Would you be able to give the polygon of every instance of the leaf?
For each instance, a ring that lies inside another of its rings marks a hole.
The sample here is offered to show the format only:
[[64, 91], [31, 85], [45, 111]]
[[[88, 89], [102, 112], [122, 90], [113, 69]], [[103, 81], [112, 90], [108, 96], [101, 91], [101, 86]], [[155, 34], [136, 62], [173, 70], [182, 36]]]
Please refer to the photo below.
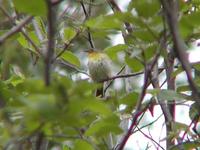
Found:
[[122, 26], [122, 22], [119, 20], [118, 19], [118, 18], [113, 15], [104, 16], [102, 15], [100, 16], [99, 16], [95, 18], [90, 19], [86, 22], [86, 26], [90, 27], [92, 29], [103, 29], [120, 30]]
[[125, 61], [130, 68], [131, 68], [133, 72], [137, 72], [141, 71], [144, 67], [139, 60], [135, 58], [131, 58], [128, 56], [126, 56], [125, 59]]
[[36, 22], [40, 31], [42, 32], [40, 33], [44, 36], [42, 37], [46, 37], [46, 31], [44, 21], [43, 22], [42, 17], [40, 17], [36, 16], [35, 18], [34, 16], [34, 19]]
[[177, 92], [180, 92], [191, 91], [190, 86], [188, 85], [183, 85], [178, 87], [177, 88]]
[[156, 14], [159, 10], [160, 9], [160, 5], [159, 2], [158, 2], [154, 0], [135, 0], [131, 2], [130, 1], [128, 8], [129, 12], [130, 11], [134, 8], [137, 12], [139, 16], [141, 16], [145, 18], [149, 18]]
[[95, 135], [99, 137], [100, 137], [110, 134], [108, 133], [120, 134], [122, 131], [122, 129], [118, 126], [119, 122], [119, 118], [117, 116], [113, 115], [112, 116], [102, 119], [100, 119], [94, 122], [90, 127], [85, 133], [86, 136], [90, 136]]
[[155, 39], [154, 35], [156, 35], [156, 32], [155, 34], [153, 30], [152, 29], [150, 33], [149, 30], [145, 29], [140, 30], [142, 29], [139, 29], [139, 30], [135, 30], [133, 33], [135, 36], [141, 40], [148, 42], [153, 42]]
[[[23, 34], [20, 33], [18, 39], [17, 38], [18, 41], [23, 47], [28, 49], [34, 52], [35, 52], [35, 48], [30, 44], [29, 43], [26, 38], [25, 38]], [[28, 33], [29, 38], [38, 46], [39, 46], [40, 42], [38, 38], [35, 33], [35, 32], [32, 31]]]
[[15, 0], [13, 1], [15, 6], [18, 11], [31, 14], [32, 15], [41, 16], [45, 16], [47, 12], [47, 10], [45, 0], [30, 0], [32, 1], [26, 0]]
[[131, 113], [131, 112], [136, 104], [136, 103], [138, 99], [139, 94], [135, 92], [131, 92], [133, 93], [130, 93], [124, 97], [119, 100], [119, 104], [123, 104], [127, 106], [126, 107], [124, 111]]
[[[194, 141], [189, 141], [183, 142], [182, 141], [181, 146], [183, 146], [184, 149], [189, 150], [190, 150], [200, 147], [200, 141], [198, 140]], [[169, 147], [170, 150], [178, 150], [181, 148], [177, 145]]]
[[119, 103], [122, 104], [123, 104], [134, 107], [138, 99], [139, 94], [135, 92], [131, 92], [133, 93], [130, 93], [124, 97], [119, 100]]
[[90, 144], [84, 140], [76, 140], [75, 143], [73, 150], [94, 150], [94, 149], [91, 144]]
[[158, 45], [153, 45], [155, 44], [152, 45], [145, 49], [147, 50], [144, 51], [145, 59], [147, 60], [151, 59], [155, 54], [157, 46]]
[[10, 83], [14, 86], [18, 86], [17, 85], [24, 82], [24, 77], [16, 76], [18, 75], [13, 75], [10, 79], [6, 81], [6, 83]]
[[78, 67], [82, 66], [81, 65], [79, 60], [77, 56], [75, 56], [72, 52], [68, 51], [65, 51], [61, 56], [61, 58], [70, 63]]
[[117, 53], [123, 51], [127, 50], [128, 48], [128, 46], [124, 44], [119, 44], [111, 47], [109, 47], [104, 50], [108, 55], [111, 59], [116, 60], [117, 58]]
[[184, 131], [188, 129], [188, 125], [183, 123], [178, 122], [174, 122], [173, 124], [174, 126], [173, 127], [174, 129], [172, 130], [176, 131], [180, 132], [180, 131], [184, 130]]
[[22, 34], [20, 33], [18, 38], [17, 39], [18, 41], [21, 45], [22, 46], [25, 48], [29, 48], [29, 46], [28, 42]]
[[22, 98], [21, 97], [21, 101], [23, 101], [25, 107], [22, 109], [26, 117], [30, 117], [31, 115], [33, 118], [31, 119], [35, 119], [34, 118], [33, 116], [34, 116], [39, 119], [39, 118], [47, 120], [51, 120], [53, 121], [58, 114], [58, 109], [56, 105], [55, 95], [51, 94], [31, 94], [26, 97]]
[[160, 91], [157, 96], [158, 96], [158, 99], [162, 100], [166, 100], [170, 101], [175, 100], [182, 100], [186, 98], [182, 95], [180, 93], [179, 95], [176, 91], [163, 89], [161, 90]]
[[190, 106], [189, 115], [189, 116], [191, 120], [198, 119], [198, 118], [200, 114], [199, 110], [199, 106], [196, 102], [194, 103]]
[[[181, 19], [179, 24], [180, 28], [179, 26], [181, 33], [181, 34], [184, 38], [188, 37], [193, 34], [194, 30], [199, 27], [200, 23], [199, 19], [198, 19], [200, 16], [200, 12], [195, 12], [191, 13], [188, 13], [188, 15], [184, 15]], [[192, 25], [191, 23], [192, 21]]]
[[176, 77], [178, 75], [183, 72], [183, 70], [181, 66], [179, 68], [178, 66], [178, 70], [177, 68], [172, 74], [172, 77]]
[[64, 31], [64, 41], [67, 43], [72, 40], [75, 36], [76, 35], [76, 31], [72, 28], [68, 27], [69, 28], [65, 28]]

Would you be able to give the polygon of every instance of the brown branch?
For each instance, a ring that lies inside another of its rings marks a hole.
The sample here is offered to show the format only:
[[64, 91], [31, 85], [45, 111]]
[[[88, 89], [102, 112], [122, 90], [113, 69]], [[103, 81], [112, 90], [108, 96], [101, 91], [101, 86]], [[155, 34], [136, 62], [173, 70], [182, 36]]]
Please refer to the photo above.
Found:
[[[20, 31], [29, 43], [35, 48], [36, 52], [39, 52], [37, 53], [41, 54], [40, 50], [37, 46], [32, 40], [26, 33], [23, 29], [22, 27], [20, 30]], [[8, 19], [13, 22], [13, 24], [17, 25], [16, 24], [15, 18], [18, 18], [16, 17], [14, 18], [10, 16], [8, 12], [1, 6], [0, 7], [1, 10]], [[36, 53], [35, 53], [36, 55], [38, 54]]]
[[144, 133], [141, 129], [137, 127], [137, 128], [139, 131], [140, 132], [147, 138], [156, 144], [162, 149], [165, 150], [161, 145], [150, 136]]
[[149, 83], [148, 80], [149, 82], [149, 77], [152, 69], [155, 64], [156, 63], [159, 56], [159, 52], [158, 54], [156, 54], [154, 58], [149, 65], [148, 63], [146, 67], [145, 65], [144, 80], [143, 87], [139, 98], [136, 105], [135, 111], [132, 118], [132, 122], [126, 134], [122, 140], [118, 148], [116, 149], [119, 150], [123, 150], [125, 145], [132, 133], [132, 131], [136, 124], [138, 118], [142, 112], [141, 109], [142, 103], [146, 93], [146, 91], [148, 87]]
[[121, 75], [117, 75], [106, 79], [101, 82], [103, 82], [113, 80], [120, 78], [125, 78], [132, 77], [143, 74], [144, 73], [142, 70], [141, 72], [133, 73]]
[[182, 66], [186, 73], [188, 81], [189, 84], [191, 89], [194, 93], [195, 99], [198, 105], [200, 106], [200, 93], [197, 86], [194, 82], [192, 77], [191, 68], [187, 57], [186, 50], [184, 42], [181, 37], [179, 32], [178, 23], [178, 2], [176, 1], [170, 0], [168, 1], [164, 0], [160, 0], [163, 7], [164, 12], [168, 23], [169, 29], [170, 29], [174, 45], [174, 50], [177, 56], [177, 57], [182, 65]]
[[[111, 85], [116, 78], [115, 79], [111, 79], [110, 83], [106, 86], [103, 92], [105, 94], [107, 90]], [[119, 72], [116, 74], [119, 75], [125, 68], [125, 66], [123, 66]], [[104, 82], [104, 81], [103, 80], [103, 82]]]
[[48, 24], [48, 42], [46, 54], [44, 61], [45, 61], [45, 70], [44, 75], [45, 83], [47, 86], [50, 85], [50, 76], [51, 64], [54, 52], [55, 43], [54, 39], [55, 33], [55, 19], [56, 19], [54, 10], [50, 0], [46, 0], [47, 4], [48, 12], [47, 16]]
[[33, 17], [31, 16], [29, 16], [27, 17], [17, 25], [10, 29], [7, 33], [3, 34], [0, 38], [0, 45], [7, 39], [13, 35], [19, 32], [25, 25], [31, 21]]

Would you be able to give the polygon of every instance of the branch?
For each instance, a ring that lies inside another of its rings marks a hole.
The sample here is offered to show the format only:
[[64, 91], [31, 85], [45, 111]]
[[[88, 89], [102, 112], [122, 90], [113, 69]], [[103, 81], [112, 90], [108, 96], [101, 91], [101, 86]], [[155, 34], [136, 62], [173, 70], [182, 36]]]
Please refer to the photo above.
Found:
[[165, 150], [160, 144], [151, 137], [144, 133], [141, 129], [137, 127], [138, 131], [142, 133], [145, 137], [152, 141], [156, 144], [162, 149]]
[[[111, 79], [110, 83], [106, 86], [103, 92], [105, 94], [107, 90], [111, 85], [113, 83], [114, 79]], [[125, 68], [125, 66], [123, 66], [119, 72], [116, 74], [119, 75]], [[104, 81], [103, 80], [103, 82], [104, 82]]]
[[26, 17], [23, 21], [20, 21], [22, 22], [12, 28], [6, 33], [1, 36], [0, 39], [0, 45], [8, 38], [17, 33], [28, 23], [32, 20], [33, 17], [31, 16]]
[[[23, 29], [22, 27], [20, 30], [20, 31], [26, 39], [35, 49], [39, 54], [41, 54], [40, 50], [37, 46], [32, 40], [26, 33]], [[1, 10], [8, 19], [13, 22], [13, 24], [17, 25], [16, 24], [15, 18], [18, 18], [17, 17], [17, 16], [14, 18], [10, 16], [8, 12], [1, 6], [0, 7]], [[38, 54], [36, 53], [35, 53], [36, 55]]]
[[141, 72], [133, 73], [121, 75], [117, 75], [106, 79], [101, 82], [103, 82], [111, 80], [114, 80], [118, 78], [125, 78], [132, 77], [143, 74], [144, 73], [142, 70]]
[[48, 12], [47, 16], [48, 22], [48, 39], [47, 52], [45, 58], [45, 74], [44, 72], [45, 83], [47, 86], [50, 85], [50, 76], [51, 64], [53, 56], [55, 43], [54, 39], [55, 33], [55, 13], [53, 9], [53, 7], [50, 0], [46, 0], [47, 4]]
[[[95, 49], [93, 48], [95, 48], [94, 44], [90, 31], [89, 26], [87, 29], [88, 36], [88, 40], [90, 44], [91, 48]], [[88, 14], [83, 2], [84, 1], [80, 1], [80, 3], [84, 12], [85, 16], [86, 21], [89, 17], [89, 14]]]
[[178, 3], [179, 2], [170, 0], [168, 1], [164, 0], [160, 0], [163, 7], [164, 12], [168, 23], [169, 29], [170, 29], [174, 45], [174, 50], [178, 58], [182, 65], [182, 66], [186, 73], [188, 81], [189, 84], [191, 89], [194, 93], [197, 104], [200, 106], [200, 93], [197, 86], [194, 82], [192, 77], [191, 68], [187, 57], [186, 50], [184, 42], [181, 37], [179, 32], [178, 23]]
[[54, 61], [62, 55], [72, 43], [78, 36], [80, 32], [81, 31], [77, 31], [75, 36], [67, 43], [64, 43], [64, 47], [56, 56], [53, 61]]
[[137, 119], [140, 115], [143, 112], [139, 109], [141, 109], [142, 103], [146, 93], [147, 88], [149, 84], [149, 79], [148, 79], [150, 75], [151, 71], [157, 60], [159, 55], [159, 54], [160, 53], [156, 54], [154, 58], [151, 62], [151, 63], [146, 66], [145, 65], [144, 80], [143, 87], [139, 98], [136, 105], [135, 111], [132, 118], [132, 122], [126, 134], [122, 140], [118, 148], [116, 149], [119, 150], [123, 150], [125, 145], [129, 138], [132, 134], [132, 131], [136, 124], [137, 120]]

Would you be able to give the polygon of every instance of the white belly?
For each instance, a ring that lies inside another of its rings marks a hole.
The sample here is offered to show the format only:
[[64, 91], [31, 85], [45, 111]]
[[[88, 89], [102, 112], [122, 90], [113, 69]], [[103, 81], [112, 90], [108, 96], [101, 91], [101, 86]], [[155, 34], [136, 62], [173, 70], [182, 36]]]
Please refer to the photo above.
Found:
[[110, 67], [111, 67], [110, 60], [103, 60], [103, 62], [101, 57], [100, 59], [93, 61], [95, 60], [91, 61], [88, 61], [89, 72], [91, 77], [93, 80], [93, 81], [97, 82], [101, 82], [101, 81], [106, 79], [110, 77], [111, 76]]

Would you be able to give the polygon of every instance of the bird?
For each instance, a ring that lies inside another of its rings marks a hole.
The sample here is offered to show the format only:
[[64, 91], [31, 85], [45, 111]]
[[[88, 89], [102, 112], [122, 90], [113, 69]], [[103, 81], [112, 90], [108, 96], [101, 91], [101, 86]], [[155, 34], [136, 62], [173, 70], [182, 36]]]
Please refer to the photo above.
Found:
[[101, 85], [96, 91], [96, 96], [99, 97], [104, 97], [104, 89], [103, 91], [104, 82], [105, 80], [110, 78], [111, 76], [111, 60], [107, 54], [101, 51], [98, 51], [96, 50], [91, 49], [86, 51], [88, 54], [88, 66], [89, 74], [94, 83], [100, 83]]

